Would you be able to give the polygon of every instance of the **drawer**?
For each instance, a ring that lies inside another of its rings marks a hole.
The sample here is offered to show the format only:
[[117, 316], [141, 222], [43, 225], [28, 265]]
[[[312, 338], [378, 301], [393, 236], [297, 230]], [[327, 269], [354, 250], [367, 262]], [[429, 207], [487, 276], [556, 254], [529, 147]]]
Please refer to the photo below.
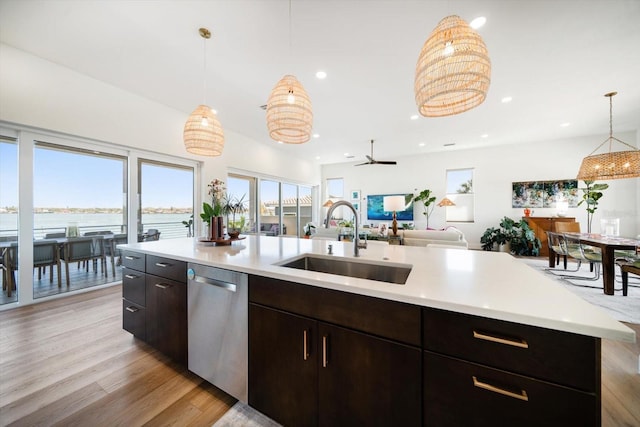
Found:
[[187, 263], [185, 262], [167, 258], [149, 255], [146, 255], [146, 272], [158, 276], [174, 280], [179, 282], [186, 283], [187, 279], [186, 274], [186, 269]]
[[519, 426], [601, 426], [601, 408], [599, 396], [496, 369], [424, 351], [424, 425], [441, 427], [454, 426]]
[[122, 291], [123, 289], [123, 298], [128, 300], [141, 306], [146, 306], [145, 297], [146, 293], [145, 290], [145, 275], [143, 272], [125, 267], [122, 274], [123, 280]]
[[127, 251], [122, 251], [122, 262], [123, 266], [129, 268], [144, 272], [145, 270], [145, 254], [137, 252]]
[[421, 308], [413, 305], [345, 292], [338, 291], [258, 276], [249, 276], [249, 301], [331, 323], [416, 346], [421, 346]]
[[424, 308], [424, 348], [439, 353], [530, 376], [587, 391], [600, 390], [600, 339], [586, 336], [509, 322], [441, 310]]
[[136, 337], [143, 340], [146, 340], [146, 329], [145, 308], [139, 305], [125, 299], [123, 299], [123, 329], [131, 333]]

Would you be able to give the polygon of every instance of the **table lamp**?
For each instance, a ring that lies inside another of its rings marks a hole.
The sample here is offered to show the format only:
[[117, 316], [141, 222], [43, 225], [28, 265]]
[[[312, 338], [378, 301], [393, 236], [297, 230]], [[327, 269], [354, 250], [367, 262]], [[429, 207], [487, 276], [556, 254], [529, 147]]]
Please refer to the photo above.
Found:
[[403, 211], [406, 205], [405, 202], [405, 197], [401, 195], [396, 196], [385, 196], [383, 199], [383, 210], [386, 212], [393, 212], [393, 220], [392, 225], [393, 235], [396, 236], [397, 234], [397, 211]]

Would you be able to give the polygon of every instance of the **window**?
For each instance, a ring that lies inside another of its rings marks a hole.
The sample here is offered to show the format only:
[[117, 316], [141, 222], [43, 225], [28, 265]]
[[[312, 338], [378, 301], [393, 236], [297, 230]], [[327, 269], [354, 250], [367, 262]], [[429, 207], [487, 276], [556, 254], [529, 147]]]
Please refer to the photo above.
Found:
[[[17, 262], [17, 252], [16, 247], [18, 236], [18, 146], [13, 138], [0, 136], [0, 180], [1, 184], [0, 191], [0, 261], [6, 268], [8, 263], [13, 260]], [[0, 304], [4, 304], [18, 301], [18, 286], [12, 291], [10, 297], [8, 291], [3, 290], [0, 296]], [[17, 270], [13, 277], [18, 277]], [[3, 280], [3, 286], [6, 287], [6, 284]]]
[[235, 228], [240, 229], [241, 233], [255, 233], [256, 217], [256, 195], [257, 179], [253, 177], [239, 175], [233, 174], [229, 174], [228, 178], [227, 187], [228, 194], [236, 203], [242, 199], [242, 212], [237, 212], [235, 220], [230, 218], [231, 222], [235, 223], [230, 225]]
[[194, 171], [192, 167], [141, 159], [139, 159], [139, 184], [140, 206], [138, 224], [139, 239], [145, 238], [150, 230], [157, 230], [161, 239], [185, 237], [189, 236], [191, 229], [183, 224], [183, 221], [189, 222], [193, 214], [193, 205]]
[[456, 169], [454, 170], [447, 170], [446, 185], [446, 189], [447, 197], [456, 205], [446, 207], [446, 222], [474, 222], [474, 204], [473, 181], [473, 169]]

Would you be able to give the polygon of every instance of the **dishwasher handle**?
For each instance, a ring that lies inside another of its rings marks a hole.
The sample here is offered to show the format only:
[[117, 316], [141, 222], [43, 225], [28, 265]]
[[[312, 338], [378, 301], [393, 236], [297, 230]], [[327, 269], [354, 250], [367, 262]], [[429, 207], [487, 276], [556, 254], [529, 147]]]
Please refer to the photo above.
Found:
[[187, 274], [189, 280], [218, 287], [232, 292], [236, 292], [236, 284], [235, 284], [220, 280], [196, 275], [194, 269], [188, 269]]

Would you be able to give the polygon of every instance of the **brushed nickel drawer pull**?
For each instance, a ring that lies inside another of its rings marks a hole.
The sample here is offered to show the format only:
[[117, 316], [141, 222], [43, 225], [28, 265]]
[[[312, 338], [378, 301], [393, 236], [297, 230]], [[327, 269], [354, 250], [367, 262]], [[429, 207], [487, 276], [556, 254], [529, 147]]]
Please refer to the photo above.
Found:
[[158, 262], [154, 264], [156, 265], [156, 266], [164, 268], [168, 267], [172, 264], [160, 262]]
[[529, 348], [528, 343], [524, 339], [520, 339], [520, 341], [493, 336], [485, 333], [481, 333], [474, 330], [473, 333], [473, 337], [479, 339], [498, 343], [502, 344], [509, 345], [521, 348]]
[[303, 331], [303, 360], [307, 360], [309, 356], [308, 351], [308, 333], [306, 329], [304, 330]]
[[125, 259], [130, 260], [134, 260], [139, 259], [139, 257], [131, 256], [127, 255], [126, 257], [125, 255]]
[[155, 286], [162, 289], [166, 289], [171, 287], [171, 285], [162, 283], [156, 283]]
[[322, 352], [322, 368], [326, 368], [328, 364], [327, 352], [328, 342], [328, 338], [325, 334], [322, 338], [322, 347], [323, 345]]
[[129, 306], [127, 308], [126, 306], [126, 310], [132, 313], [134, 313], [140, 310], [137, 307]]
[[474, 386], [483, 389], [493, 392], [524, 401], [528, 401], [528, 397], [527, 393], [524, 389], [519, 393], [515, 393], [492, 385], [482, 381], [478, 380], [476, 376], [472, 376]]
[[131, 274], [127, 274], [126, 273], [125, 278], [131, 279], [135, 279], [139, 277], [139, 276]]

